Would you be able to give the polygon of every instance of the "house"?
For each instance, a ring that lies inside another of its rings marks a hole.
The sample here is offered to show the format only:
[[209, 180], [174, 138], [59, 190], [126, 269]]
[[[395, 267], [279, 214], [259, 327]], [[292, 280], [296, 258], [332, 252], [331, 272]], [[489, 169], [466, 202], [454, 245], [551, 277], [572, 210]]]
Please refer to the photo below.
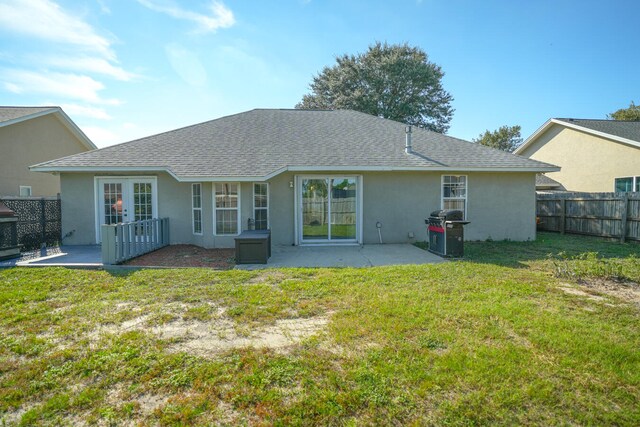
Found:
[[58, 176], [31, 172], [28, 166], [44, 161], [71, 155], [97, 148], [59, 107], [0, 107], [0, 177], [0, 196], [54, 196], [60, 192], [60, 180]]
[[538, 189], [586, 192], [617, 192], [640, 191], [640, 121], [630, 121], [571, 119], [553, 119], [549, 120], [535, 132], [514, 152], [528, 158], [561, 166], [560, 171], [544, 174], [550, 180], [541, 180]]
[[208, 247], [233, 247], [236, 234], [251, 227], [271, 229], [273, 243], [281, 245], [398, 243], [426, 239], [425, 220], [433, 210], [444, 208], [462, 209], [470, 223], [466, 231], [466, 239], [501, 239], [524, 240], [535, 238], [535, 173], [557, 171], [557, 167], [426, 130], [408, 127], [401, 123], [349, 110], [302, 110], [256, 109], [129, 142], [35, 165], [33, 171], [59, 173], [61, 177], [63, 234], [70, 234], [64, 244], [93, 244], [101, 241], [100, 225], [159, 217], [169, 217], [171, 244], [185, 243]]

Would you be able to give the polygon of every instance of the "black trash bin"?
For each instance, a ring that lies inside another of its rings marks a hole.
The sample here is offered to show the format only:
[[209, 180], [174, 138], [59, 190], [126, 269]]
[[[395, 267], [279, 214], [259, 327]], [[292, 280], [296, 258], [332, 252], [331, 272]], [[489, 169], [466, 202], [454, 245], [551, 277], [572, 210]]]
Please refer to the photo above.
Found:
[[463, 221], [464, 213], [459, 210], [438, 210], [432, 212], [429, 218], [424, 221], [428, 225], [429, 245], [429, 251], [438, 255], [448, 257], [462, 257], [464, 252], [464, 226], [470, 221]]

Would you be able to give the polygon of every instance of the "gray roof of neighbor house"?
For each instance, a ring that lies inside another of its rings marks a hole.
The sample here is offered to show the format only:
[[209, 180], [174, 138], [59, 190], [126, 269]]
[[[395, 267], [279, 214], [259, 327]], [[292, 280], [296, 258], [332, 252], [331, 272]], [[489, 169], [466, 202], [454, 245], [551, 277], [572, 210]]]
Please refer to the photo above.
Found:
[[559, 118], [557, 120], [573, 124], [596, 131], [612, 135], [631, 140], [640, 142], [640, 121], [600, 120], [602, 119], [583, 119]]
[[415, 127], [412, 133], [413, 154], [405, 154], [405, 124], [350, 110], [255, 109], [133, 141], [35, 165], [32, 170], [43, 171], [139, 171], [166, 170], [179, 180], [194, 180], [198, 178], [233, 177], [248, 179], [252, 177], [267, 178], [287, 170], [451, 170], [532, 171], [539, 172], [560, 170], [554, 166]]
[[559, 187], [565, 188], [559, 182], [550, 178], [544, 174], [540, 173], [536, 174], [536, 181], [535, 179], [536, 188], [561, 188]]
[[0, 106], [0, 124], [18, 119], [22, 119], [40, 113], [57, 111], [58, 107], [24, 107], [4, 106]]

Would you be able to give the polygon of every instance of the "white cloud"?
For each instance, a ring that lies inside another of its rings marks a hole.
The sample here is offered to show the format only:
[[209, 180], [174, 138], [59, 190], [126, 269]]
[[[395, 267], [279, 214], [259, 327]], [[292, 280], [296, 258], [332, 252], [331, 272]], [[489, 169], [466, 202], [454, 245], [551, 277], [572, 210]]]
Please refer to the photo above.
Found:
[[121, 81], [128, 81], [140, 76], [129, 72], [118, 66], [111, 63], [103, 58], [87, 56], [78, 57], [64, 56], [37, 56], [33, 55], [32, 60], [37, 62], [41, 65], [73, 71], [93, 73], [105, 75]]
[[104, 85], [90, 77], [81, 75], [58, 73], [47, 73], [45, 74], [27, 70], [8, 69], [0, 70], [0, 79], [8, 91], [15, 93], [31, 93], [53, 95], [68, 99], [73, 99], [98, 104], [117, 105], [121, 103], [118, 100], [101, 98], [98, 92], [104, 89]]
[[64, 104], [60, 107], [69, 115], [72, 116], [79, 116], [86, 117], [103, 120], [109, 120], [112, 118], [104, 109], [96, 107], [91, 107], [75, 104]]
[[235, 18], [232, 11], [221, 2], [213, 0], [209, 6], [211, 14], [207, 15], [183, 9], [170, 0], [136, 0], [142, 5], [154, 11], [166, 14], [174, 18], [195, 22], [198, 27], [198, 30], [202, 32], [214, 32], [220, 28], [228, 28], [235, 24]]
[[95, 53], [109, 60], [114, 60], [116, 56], [111, 47], [111, 41], [97, 33], [94, 28], [83, 20], [66, 12], [57, 4], [48, 0], [0, 0], [0, 29], [52, 42], [70, 45], [83, 50]]
[[111, 13], [111, 11], [107, 4], [106, 4], [104, 0], [97, 0], [97, 2], [100, 8], [101, 13], [105, 14], [106, 15], [110, 15]]
[[192, 86], [203, 86], [207, 80], [207, 74], [205, 69], [197, 55], [190, 51], [175, 43], [171, 43], [165, 47], [165, 50], [172, 67], [185, 82]]
[[119, 135], [118, 135], [107, 129], [101, 127], [91, 126], [83, 126], [82, 129], [83, 131], [99, 148], [115, 144], [116, 143], [121, 142]]

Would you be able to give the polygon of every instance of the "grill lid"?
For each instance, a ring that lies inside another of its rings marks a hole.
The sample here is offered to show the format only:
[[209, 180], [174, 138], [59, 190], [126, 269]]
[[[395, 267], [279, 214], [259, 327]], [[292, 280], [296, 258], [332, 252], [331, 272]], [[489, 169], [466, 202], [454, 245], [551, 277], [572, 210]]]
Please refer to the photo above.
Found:
[[1, 201], [0, 202], [0, 218], [15, 217], [17, 216], [14, 211], [9, 208]]
[[459, 210], [448, 210], [438, 210], [431, 212], [430, 216], [434, 218], [438, 218], [445, 221], [462, 221], [464, 216], [463, 211]]

